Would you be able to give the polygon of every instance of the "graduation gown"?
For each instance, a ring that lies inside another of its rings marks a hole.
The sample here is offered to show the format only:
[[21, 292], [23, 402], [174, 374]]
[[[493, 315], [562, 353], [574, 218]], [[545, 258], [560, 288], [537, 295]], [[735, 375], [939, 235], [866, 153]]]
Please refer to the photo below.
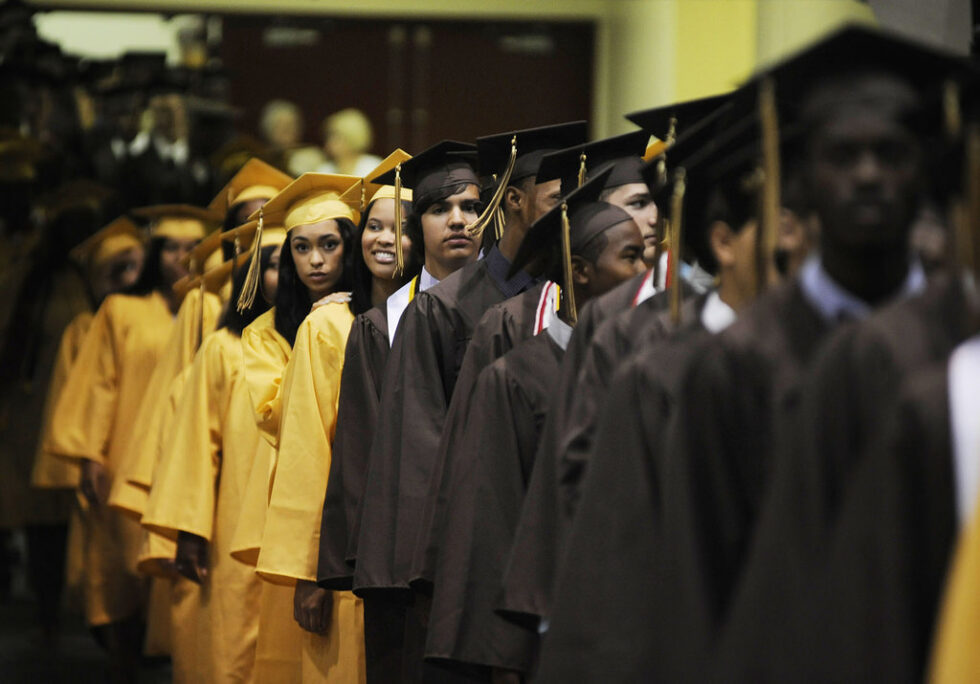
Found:
[[488, 366], [519, 344], [542, 330], [542, 320], [553, 315], [557, 301], [557, 285], [543, 282], [518, 295], [493, 306], [484, 314], [476, 328], [463, 360], [440, 439], [435, 467], [429, 485], [420, 534], [414, 554], [412, 576], [414, 582], [430, 583], [434, 580], [436, 555], [443, 538], [442, 528], [444, 521], [453, 465], [459, 456], [460, 443], [469, 429], [469, 422], [474, 416], [470, 407], [471, 399], [479, 403], [483, 398], [473, 390], [479, 374]]
[[654, 637], [650, 629], [657, 617], [653, 596], [659, 564], [657, 541], [661, 531], [664, 444], [687, 363], [710, 338], [696, 317], [669, 338], [649, 342], [622, 362], [612, 378], [597, 417], [588, 474], [582, 484], [581, 497], [568, 533], [567, 550], [558, 571], [552, 614], [543, 641], [537, 679], [542, 682], [579, 681], [653, 681], [647, 659]]
[[731, 596], [743, 566], [768, 483], [773, 454], [778, 454], [796, 427], [801, 388], [805, 371], [828, 325], [805, 296], [796, 279], [762, 295], [734, 325], [712, 339], [690, 362], [668, 437], [664, 469], [663, 538], [659, 543], [662, 574], [654, 596], [657, 613], [654, 647], [657, 679], [697, 679], [730, 605]]
[[537, 634], [533, 629], [502, 618], [494, 610], [500, 587], [500, 579], [533, 465], [540, 435], [560, 370], [563, 348], [545, 331], [520, 344], [481, 372], [472, 393], [480, 400], [471, 402], [452, 474], [444, 533], [447, 542], [440, 546], [435, 575], [435, 588], [425, 656], [450, 667], [462, 664], [485, 666], [488, 679], [490, 666], [523, 672], [530, 671]]
[[[275, 472], [256, 569], [259, 575], [270, 582], [293, 585], [299, 580], [316, 581], [320, 528], [336, 420], [343, 355], [353, 318], [347, 304], [333, 303], [314, 309], [300, 325], [283, 380], [278, 464]], [[349, 591], [333, 592], [332, 611], [328, 633], [323, 635], [304, 633], [302, 676], [304, 682], [326, 681], [361, 682], [365, 675], [362, 602]]]
[[563, 431], [583, 358], [595, 331], [608, 318], [635, 305], [645, 285], [649, 285], [653, 271], [632, 278], [586, 304], [579, 313], [578, 321], [562, 361], [562, 371], [555, 390], [556, 403], [552, 406], [543, 430], [528, 491], [523, 503], [520, 519], [504, 574], [502, 593], [498, 608], [518, 619], [537, 619], [546, 616], [559, 551], [558, 488], [558, 467], [557, 456], [558, 440]]
[[254, 454], [262, 441], [252, 416], [250, 400], [244, 384], [240, 338], [224, 328], [206, 337], [189, 371], [173, 425], [156, 470], [143, 525], [173, 538], [181, 531], [197, 535], [209, 541], [208, 564], [209, 576], [200, 592], [207, 611], [209, 652], [203, 662], [210, 667], [211, 681], [247, 681], [251, 678], [258, 627], [260, 582], [251, 567], [233, 560], [230, 555], [231, 537], [242, 506], [242, 497]]
[[804, 648], [795, 648], [782, 663], [795, 678], [816, 681], [867, 681], [918, 682], [923, 680], [936, 615], [957, 532], [955, 479], [950, 438], [950, 417], [945, 364], [937, 369], [927, 369], [909, 378], [880, 443], [856, 468], [839, 514], [840, 519], [831, 541], [826, 566], [820, 567], [805, 599], [799, 603], [801, 616], [816, 627]]
[[[123, 450], [137, 428], [135, 414], [155, 364], [170, 333], [173, 319], [164, 296], [154, 292], [145, 296], [113, 295], [107, 298], [95, 316], [56, 405], [45, 447], [48, 451], [69, 458], [93, 460], [106, 466], [111, 479], [115, 476], [123, 457]], [[139, 524], [104, 506], [92, 510], [87, 517], [86, 576], [86, 617], [89, 625], [101, 625], [131, 617], [139, 611], [143, 597], [143, 581], [132, 572], [140, 541]]]
[[404, 312], [391, 351], [383, 384], [379, 425], [372, 445], [366, 486], [361, 506], [361, 524], [358, 541], [358, 558], [353, 585], [355, 590], [377, 588], [407, 588], [413, 577], [413, 559], [421, 528], [423, 511], [445, 417], [464, 355], [475, 327], [487, 309], [506, 298], [500, 282], [489, 272], [488, 257], [461, 268], [435, 286], [417, 295]]
[[282, 397], [282, 375], [291, 352], [291, 345], [275, 330], [275, 311], [274, 307], [261, 315], [243, 330], [241, 339], [244, 351], [245, 376], [251, 398], [256, 422], [262, 436], [274, 447], [278, 447], [279, 427]]
[[322, 515], [317, 580], [322, 587], [338, 590], [351, 588], [356, 557], [356, 543], [359, 527], [359, 510], [365, 482], [369, 449], [377, 424], [382, 381], [389, 351], [386, 307], [377, 307], [357, 316], [350, 331], [344, 356], [333, 450]]
[[797, 596], [807, 593], [813, 569], [825, 560], [827, 538], [833, 529], [853, 471], [872, 448], [895, 405], [903, 380], [917, 369], [943, 361], [965, 334], [963, 293], [957, 281], [942, 275], [920, 295], [891, 304], [859, 324], [845, 326], [830, 337], [815, 358], [801, 397], [800, 423], [790, 446], [774, 463], [772, 482], [728, 623], [718, 667], [730, 677], [755, 678], [768, 665], [777, 665], [768, 648], [759, 648], [760, 641], [804, 642], [810, 639], [810, 626], [791, 618]]
[[120, 468], [120, 477], [114, 482], [109, 501], [109, 505], [137, 518], [143, 514], [157, 459], [160, 431], [167, 410], [170, 386], [175, 377], [192, 362], [203, 335], [214, 330], [222, 303], [216, 295], [193, 289], [185, 296], [178, 311], [172, 331], [150, 379], [136, 414], [136, 420], [141, 429], [134, 432], [125, 450], [125, 459]]

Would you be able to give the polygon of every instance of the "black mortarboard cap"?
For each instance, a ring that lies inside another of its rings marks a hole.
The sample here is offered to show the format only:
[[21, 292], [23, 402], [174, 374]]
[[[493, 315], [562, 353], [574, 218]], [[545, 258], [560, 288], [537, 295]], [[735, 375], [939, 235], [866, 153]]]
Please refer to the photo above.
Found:
[[676, 123], [676, 133], [681, 134], [694, 123], [715, 112], [729, 103], [732, 93], [726, 93], [667, 105], [638, 111], [625, 115], [627, 119], [648, 133], [662, 140], [666, 140]]
[[546, 154], [541, 161], [537, 176], [538, 183], [558, 178], [562, 179], [563, 193], [577, 187], [580, 174], [588, 181], [594, 171], [613, 163], [606, 187], [616, 187], [629, 183], [644, 183], [641, 171], [643, 165], [642, 158], [650, 136], [646, 131], [634, 131]]
[[468, 157], [476, 149], [472, 144], [450, 140], [444, 140], [405, 161], [397, 168], [369, 180], [378, 185], [396, 185], [396, 172], [400, 177], [400, 185], [413, 190], [413, 203], [417, 204], [436, 193], [461, 184], [473, 184], [479, 187], [479, 180]]
[[508, 132], [477, 138], [480, 172], [485, 175], [494, 174], [501, 176], [506, 172], [510, 162], [512, 146], [516, 147], [516, 158], [508, 182], [512, 183], [537, 174], [541, 158], [547, 153], [584, 143], [587, 138], [587, 124], [584, 120]]
[[557, 254], [561, 248], [562, 216], [563, 212], [568, 216], [570, 231], [570, 246], [573, 253], [584, 246], [596, 236], [614, 226], [633, 219], [624, 209], [598, 201], [613, 167], [608, 165], [595, 173], [593, 177], [581, 186], [564, 195], [558, 204], [531, 225], [520, 246], [511, 266], [511, 273], [522, 269], [536, 257], [548, 252]]

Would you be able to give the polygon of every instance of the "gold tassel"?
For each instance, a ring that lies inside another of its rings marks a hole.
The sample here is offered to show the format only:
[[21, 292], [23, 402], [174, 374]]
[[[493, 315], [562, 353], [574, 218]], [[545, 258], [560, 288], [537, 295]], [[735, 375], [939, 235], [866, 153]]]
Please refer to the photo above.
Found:
[[395, 246], [396, 264], [394, 273], [396, 277], [403, 275], [405, 268], [405, 259], [403, 251], [402, 242], [403, 230], [402, 226], [403, 216], [401, 196], [402, 187], [401, 176], [401, 164], [399, 163], [395, 168], [394, 194], [395, 203], [394, 212], [395, 234]]
[[204, 320], [205, 298], [206, 290], [204, 278], [202, 274], [201, 278], [199, 296], [198, 328], [197, 343], [194, 349], [199, 349], [203, 342], [204, 332]]
[[661, 272], [661, 261], [668, 232], [670, 229], [670, 221], [666, 217], [661, 215], [656, 227], [656, 239], [654, 256], [653, 277], [654, 288], [660, 282]]
[[756, 275], [757, 294], [765, 288], [776, 246], [781, 212], [780, 167], [778, 115], [776, 105], [775, 85], [770, 77], [762, 82], [759, 97], [759, 111], [761, 131], [763, 175], [761, 187], [760, 222], [757, 234]]
[[482, 213], [475, 221], [465, 227], [466, 231], [472, 236], [476, 238], [480, 237], [493, 218], [496, 210], [500, 205], [509, 183], [517, 158], [516, 135], [511, 138], [511, 150], [507, 166], [501, 176], [494, 194]]
[[236, 281], [237, 271], [237, 261], [238, 257], [241, 253], [241, 245], [239, 236], [236, 232], [234, 239], [233, 248], [233, 255], [231, 275], [232, 282]]
[[360, 203], [359, 201], [360, 212], [363, 213], [366, 208], [366, 193], [365, 182], [363, 178], [360, 181]]
[[250, 251], [249, 267], [237, 304], [238, 311], [242, 312], [248, 309], [253, 305], [259, 288], [261, 264], [261, 245], [264, 223], [264, 214], [260, 207], [258, 221]]
[[657, 176], [660, 183], [665, 184], [667, 179], [666, 152], [672, 147], [676, 140], [676, 129], [677, 121], [676, 117], [672, 116], [669, 121], [669, 125], [667, 133], [664, 139], [664, 151], [661, 155], [657, 165]]
[[671, 213], [670, 258], [671, 278], [669, 300], [671, 321], [674, 326], [678, 326], [681, 322], [681, 253], [683, 221], [682, 222], [684, 196], [686, 191], [686, 171], [683, 167], [676, 169], [673, 193], [671, 200]]
[[959, 85], [956, 81], [950, 80], [944, 81], [943, 96], [944, 126], [947, 138], [954, 141], [962, 135], [962, 119], [961, 102]]
[[496, 209], [494, 217], [495, 236], [498, 241], [502, 238], [506, 221], [503, 210], [499, 205]]
[[967, 129], [965, 142], [966, 150], [964, 188], [965, 215], [963, 220], [966, 224], [965, 232], [969, 237], [971, 250], [969, 254], [971, 273], [975, 282], [980, 282], [980, 221], [980, 124], [970, 123]]
[[577, 310], [575, 301], [570, 238], [570, 226], [567, 203], [562, 203], [561, 210], [562, 236], [562, 253], [565, 302], [567, 309], [567, 314], [568, 323], [573, 326], [577, 323]]
[[579, 159], [580, 163], [577, 179], [577, 187], [581, 187], [586, 181], [587, 167], [586, 168], [587, 155], [583, 152], [582, 152]]

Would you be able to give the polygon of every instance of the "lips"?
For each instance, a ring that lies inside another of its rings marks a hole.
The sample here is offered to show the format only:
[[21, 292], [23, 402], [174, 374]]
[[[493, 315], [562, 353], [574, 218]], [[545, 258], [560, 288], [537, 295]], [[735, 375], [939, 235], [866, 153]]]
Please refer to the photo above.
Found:
[[456, 235], [446, 239], [445, 242], [449, 245], [453, 247], [465, 247], [471, 245], [473, 241], [469, 237], [460, 235]]
[[322, 282], [328, 280], [328, 274], [321, 272], [313, 272], [309, 274], [310, 279], [316, 282]]

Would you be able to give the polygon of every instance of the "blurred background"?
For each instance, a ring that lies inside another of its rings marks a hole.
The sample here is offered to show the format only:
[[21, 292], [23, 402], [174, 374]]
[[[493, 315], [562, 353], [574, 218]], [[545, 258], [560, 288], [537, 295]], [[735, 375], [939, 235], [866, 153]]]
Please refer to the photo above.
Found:
[[[397, 146], [414, 153], [443, 138], [470, 140], [479, 135], [575, 119], [588, 119], [593, 139], [631, 130], [624, 113], [729, 90], [757, 69], [846, 21], [868, 21], [963, 54], [977, 51], [975, 16], [980, 16], [978, 0], [36, 0], [0, 1], [0, 327], [0, 681], [102, 681], [101, 655], [78, 618], [78, 595], [61, 591], [72, 491], [32, 489], [30, 479], [45, 394], [60, 332], [78, 307], [79, 275], [67, 256], [72, 247], [127, 209], [146, 204], [181, 202], [203, 205], [249, 157], [261, 157], [293, 175], [315, 170], [361, 174]], [[166, 665], [149, 663], [147, 678], [167, 681]], [[47, 545], [29, 549], [29, 539], [44, 539]]]

